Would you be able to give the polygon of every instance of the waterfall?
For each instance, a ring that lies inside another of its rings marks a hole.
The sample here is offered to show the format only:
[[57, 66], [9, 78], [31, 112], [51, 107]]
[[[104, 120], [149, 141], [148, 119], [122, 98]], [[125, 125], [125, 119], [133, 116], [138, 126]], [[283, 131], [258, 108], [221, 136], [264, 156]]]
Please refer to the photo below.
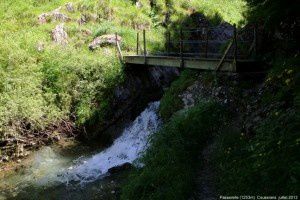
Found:
[[157, 113], [159, 105], [159, 102], [151, 102], [148, 106], [131, 124], [131, 125], [125, 128], [121, 136], [114, 141], [112, 145], [108, 148], [96, 154], [89, 158], [82, 160], [77, 164], [68, 168], [62, 175], [60, 181], [67, 183], [73, 181], [83, 183], [90, 182], [94, 181], [107, 173], [108, 169], [112, 168], [112, 167], [121, 165], [125, 163], [131, 163], [141, 156], [148, 146], [149, 136], [157, 131], [160, 125], [160, 121]]
[[[131, 163], [135, 165], [141, 166], [137, 159], [141, 157], [149, 145], [149, 139], [152, 134], [158, 131], [161, 124], [158, 114], [159, 101], [150, 103], [146, 109], [131, 123], [123, 131], [119, 138], [116, 139], [111, 146], [105, 149], [87, 156], [84, 152], [77, 152], [77, 157], [69, 157], [54, 150], [53, 147], [45, 147], [34, 153], [30, 167], [24, 169], [12, 176], [6, 178], [4, 182], [0, 182], [0, 199], [5, 199], [19, 195], [25, 199], [32, 199], [34, 193], [38, 199], [40, 195], [53, 195], [61, 199], [66, 199], [66, 195], [72, 195], [76, 196], [80, 199], [92, 190], [89, 190], [85, 193], [77, 191], [78, 187], [88, 189], [88, 183], [93, 184], [103, 180], [100, 179], [107, 175], [110, 168], [127, 163]], [[43, 192], [48, 188], [47, 193]], [[42, 194], [37, 192], [42, 190]], [[70, 190], [72, 188], [75, 190]]]

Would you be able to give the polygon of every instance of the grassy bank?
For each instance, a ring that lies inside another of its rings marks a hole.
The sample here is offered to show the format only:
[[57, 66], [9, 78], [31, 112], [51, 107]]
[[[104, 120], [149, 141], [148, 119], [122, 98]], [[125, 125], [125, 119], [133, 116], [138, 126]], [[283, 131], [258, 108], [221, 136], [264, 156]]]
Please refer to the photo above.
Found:
[[136, 169], [129, 178], [127, 183], [122, 192], [122, 199], [179, 199], [188, 199], [194, 188], [195, 173], [200, 164], [198, 159], [199, 153], [209, 140], [213, 138], [221, 129], [226, 119], [224, 110], [215, 103], [211, 102], [200, 103], [191, 109], [178, 113], [170, 119], [158, 133], [156, 133], [150, 141], [150, 147], [141, 161], [145, 166], [140, 169]]
[[[55, 124], [62, 120], [75, 120], [79, 126], [83, 124], [96, 112], [100, 115], [99, 119], [105, 116], [112, 89], [122, 81], [123, 71], [116, 58], [114, 47], [104, 47], [92, 52], [88, 50], [88, 44], [97, 36], [104, 34], [112, 34], [116, 32], [122, 37], [122, 50], [128, 52], [134, 51], [136, 31], [146, 28], [148, 32], [148, 50], [153, 51], [164, 47], [164, 28], [162, 27], [165, 17], [170, 14], [171, 18], [170, 23], [174, 23], [186, 18], [194, 11], [202, 11], [208, 16], [213, 13], [221, 16], [226, 20], [233, 22], [241, 21], [245, 4], [242, 0], [226, 3], [228, 9], [234, 12], [224, 12], [219, 0], [209, 3], [205, 1], [169, 1], [159, 0], [151, 4], [148, 0], [140, 0], [140, 6], [136, 6], [135, 1], [123, 0], [105, 0], [100, 2], [95, 0], [88, 1], [80, 0], [72, 2], [73, 11], [68, 11], [65, 5], [68, 1], [64, 0], [45, 0], [39, 1], [35, 0], [23, 1], [17, 0], [13, 2], [6, 0], [0, 2], [0, 21], [1, 25], [0, 38], [0, 76], [1, 80], [0, 87], [0, 136], [22, 133], [23, 129], [29, 129], [33, 131], [41, 131], [51, 124]], [[67, 46], [61, 46], [52, 42], [50, 33], [59, 23], [63, 23], [69, 38]], [[43, 13], [48, 13], [58, 8], [60, 13], [68, 17], [68, 21], [62, 22], [58, 19], [48, 19], [47, 23], [38, 24], [38, 16]], [[83, 23], [78, 22], [83, 19]]]
[[295, 195], [299, 194], [299, 175], [300, 170], [299, 159], [300, 131], [299, 104], [300, 92], [297, 83], [299, 83], [299, 59], [284, 60], [286, 62], [278, 61], [274, 62], [274, 67], [270, 72], [265, 82], [261, 97], [257, 97], [257, 101], [258, 107], [255, 112], [265, 115], [254, 122], [253, 131], [244, 132], [241, 126], [239, 130], [229, 130], [220, 135], [216, 138], [217, 146], [215, 154], [215, 163], [218, 173], [217, 183], [220, 194], [229, 195], [241, 195], [245, 194], [258, 195]]
[[[158, 48], [163, 44], [161, 36], [163, 31], [160, 27], [154, 28], [150, 15], [151, 9], [146, 6], [139, 10], [132, 2], [128, 1], [81, 1], [73, 2], [74, 11], [68, 12], [65, 6], [66, 1], [62, 0], [46, 1], [38, 1], [34, 0], [24, 1], [0, 1], [0, 21], [1, 25], [0, 40], [0, 138], [21, 134], [26, 131], [40, 131], [52, 124], [56, 124], [63, 120], [75, 120], [78, 126], [83, 125], [96, 112], [100, 121], [105, 116], [114, 87], [122, 82], [123, 72], [122, 67], [116, 57], [114, 46], [103, 47], [91, 52], [88, 48], [88, 44], [97, 36], [104, 34], [113, 34], [117, 32], [123, 38], [122, 49], [127, 52], [133, 51], [135, 47], [135, 38], [138, 27], [150, 29], [148, 49], [152, 50]], [[60, 14], [67, 15], [71, 19], [63, 23], [68, 37], [68, 45], [62, 46], [54, 43], [51, 38], [51, 31], [62, 21], [53, 19], [43, 24], [38, 24], [38, 15], [50, 12], [60, 7]], [[80, 25], [77, 21], [84, 15], [86, 21]]]

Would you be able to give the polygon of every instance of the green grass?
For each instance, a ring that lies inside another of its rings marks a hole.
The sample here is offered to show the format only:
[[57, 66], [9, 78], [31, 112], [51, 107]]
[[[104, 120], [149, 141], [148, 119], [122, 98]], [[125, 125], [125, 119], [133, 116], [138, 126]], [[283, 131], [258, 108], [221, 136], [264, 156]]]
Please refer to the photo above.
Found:
[[[136, 44], [136, 32], [147, 28], [147, 48], [149, 52], [161, 50], [164, 46], [164, 34], [165, 30], [161, 25], [167, 10], [172, 9], [172, 22], [188, 17], [192, 8], [204, 12], [207, 16], [218, 13], [231, 22], [236, 22], [242, 20], [240, 13], [244, 10], [244, 4], [242, 0], [232, 1], [225, 1], [230, 13], [224, 12], [224, 8], [219, 6], [219, 0], [215, 0], [210, 3], [203, 1], [199, 2], [195, 1], [169, 1], [168, 7], [164, 0], [158, 0], [151, 9], [149, 0], [142, 0], [142, 8], [136, 7], [134, 1], [124, 0], [74, 0], [75, 12], [69, 13], [64, 6], [67, 0], [30, 0], [26, 1], [18, 0], [13, 1], [5, 0], [0, 2], [0, 80], [0, 135], [21, 133], [24, 127], [30, 127], [30, 131], [39, 131], [52, 124], [58, 123], [62, 120], [69, 120], [72, 115], [76, 120], [78, 126], [84, 125], [92, 116], [99, 115], [96, 119], [103, 120], [108, 109], [114, 86], [122, 82], [124, 74], [115, 54], [115, 47], [105, 47], [92, 52], [88, 50], [88, 44], [97, 36], [104, 34], [113, 34], [117, 32], [123, 38], [121, 46], [124, 54], [134, 52]], [[40, 14], [52, 11], [61, 6], [61, 12], [71, 18], [71, 22], [65, 22], [64, 26], [69, 36], [68, 45], [64, 47], [54, 44], [51, 40], [51, 30], [61, 22], [53, 21], [40, 25], [37, 18]], [[79, 25], [77, 21], [83, 15], [88, 16], [87, 24]], [[37, 44], [44, 44], [44, 51], [37, 51]], [[85, 35], [86, 30], [91, 30], [91, 35]], [[166, 113], [166, 118], [171, 115]]]
[[[217, 177], [217, 185], [220, 194], [227, 195], [242, 195], [246, 194], [253, 195], [295, 195], [299, 194], [299, 176], [300, 172], [299, 153], [300, 137], [299, 133], [300, 127], [299, 107], [300, 103], [299, 77], [298, 58], [289, 59], [284, 58], [284, 61], [274, 59], [273, 67], [268, 76], [265, 83], [265, 89], [259, 102], [259, 109], [268, 108], [271, 104], [275, 107], [265, 115], [267, 116], [256, 123], [253, 132], [250, 136], [237, 129], [233, 130], [229, 129], [225, 131], [216, 138], [217, 144], [214, 161], [218, 172]], [[285, 106], [277, 106], [281, 104]]]
[[253, 195], [282, 195], [286, 194], [293, 195], [299, 194], [299, 172], [300, 168], [299, 161], [299, 147], [300, 143], [299, 132], [299, 115], [297, 120], [295, 111], [288, 112], [278, 111], [273, 113], [265, 119], [255, 131], [255, 136], [252, 138], [248, 138], [241, 132], [231, 130], [224, 133], [217, 139], [218, 143], [215, 163], [218, 170], [217, 183], [220, 194], [227, 195], [242, 195], [246, 194]]
[[208, 140], [214, 137], [221, 129], [225, 121], [226, 112], [219, 106], [215, 103], [211, 102], [204, 102], [184, 112], [179, 113], [172, 117], [170, 121], [164, 125], [161, 131], [153, 135], [150, 141], [150, 147], [144, 156], [141, 161], [145, 166], [134, 171], [128, 179], [128, 183], [123, 187], [121, 199], [131, 200], [140, 199], [164, 199], [168, 200], [179, 199], [188, 199], [194, 188], [194, 178], [196, 170], [199, 166], [199, 153], [205, 146]]
[[[99, 120], [103, 120], [107, 111], [113, 88], [122, 81], [123, 73], [122, 67], [116, 57], [115, 47], [106, 47], [92, 52], [88, 50], [88, 45], [94, 37], [103, 34], [112, 34], [116, 32], [123, 37], [122, 48], [123, 52], [130, 52], [135, 50], [136, 27], [140, 27], [146, 24], [149, 29], [149, 37], [148, 50], [162, 48], [162, 28], [152, 29], [152, 23], [146, 8], [138, 10], [130, 1], [104, 1], [100, 4], [97, 0], [89, 1], [78, 1], [74, 2], [75, 12], [71, 14], [65, 10], [64, 4], [70, 1], [60, 0], [33, 0], [25, 1], [17, 0], [13, 2], [7, 0], [0, 3], [0, 21], [1, 25], [0, 40], [0, 134], [15, 134], [20, 133], [26, 124], [30, 124], [31, 130], [40, 130], [45, 128], [50, 124], [57, 123], [64, 118], [68, 120], [71, 115], [75, 117], [78, 125], [82, 125], [97, 112]], [[61, 12], [69, 16], [73, 21], [63, 23], [69, 36], [69, 44], [64, 47], [54, 44], [51, 40], [50, 32], [59, 22], [53, 21], [42, 25], [38, 24], [37, 17], [42, 13], [52, 11], [62, 5]], [[75, 21], [83, 14], [88, 15], [99, 15], [98, 19], [92, 19], [82, 26]], [[37, 51], [37, 46], [41, 42], [46, 48], [41, 52]], [[93, 35], [84, 35], [83, 30], [90, 30]], [[109, 16], [103, 13], [108, 12]]]

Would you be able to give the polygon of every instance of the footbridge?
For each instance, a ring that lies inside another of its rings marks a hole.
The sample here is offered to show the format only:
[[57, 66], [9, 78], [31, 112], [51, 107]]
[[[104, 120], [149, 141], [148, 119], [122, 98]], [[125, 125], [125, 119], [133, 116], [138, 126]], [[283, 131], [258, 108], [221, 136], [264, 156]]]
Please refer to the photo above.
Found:
[[188, 68], [202, 70], [224, 71], [231, 72], [246, 72], [257, 71], [257, 62], [255, 58], [257, 49], [257, 39], [255, 26], [249, 27], [243, 29], [237, 30], [236, 26], [224, 29], [217, 27], [202, 27], [195, 29], [182, 29], [176, 32], [167, 32], [165, 35], [165, 47], [164, 52], [147, 52], [147, 35], [146, 30], [143, 30], [141, 38], [138, 31], [136, 38], [136, 53], [133, 55], [122, 56], [118, 40], [116, 43], [120, 58], [127, 65], [160, 66], [183, 68]]

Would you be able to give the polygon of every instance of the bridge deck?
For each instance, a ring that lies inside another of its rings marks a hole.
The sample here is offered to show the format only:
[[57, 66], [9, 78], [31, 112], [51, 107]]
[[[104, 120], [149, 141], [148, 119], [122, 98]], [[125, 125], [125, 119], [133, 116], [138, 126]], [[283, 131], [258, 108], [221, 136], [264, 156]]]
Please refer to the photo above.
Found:
[[[220, 59], [204, 58], [184, 57], [182, 60], [181, 57], [167, 56], [153, 56], [136, 55], [132, 56], [124, 56], [124, 60], [125, 64], [147, 65], [158, 66], [174, 67], [181, 68], [179, 67], [187, 68], [205, 70], [215, 70], [220, 62]], [[232, 59], [225, 59], [222, 64], [218, 71], [236, 72], [241, 71], [251, 71], [255, 70], [253, 64], [256, 62], [253, 60], [237, 60], [235, 65]]]

